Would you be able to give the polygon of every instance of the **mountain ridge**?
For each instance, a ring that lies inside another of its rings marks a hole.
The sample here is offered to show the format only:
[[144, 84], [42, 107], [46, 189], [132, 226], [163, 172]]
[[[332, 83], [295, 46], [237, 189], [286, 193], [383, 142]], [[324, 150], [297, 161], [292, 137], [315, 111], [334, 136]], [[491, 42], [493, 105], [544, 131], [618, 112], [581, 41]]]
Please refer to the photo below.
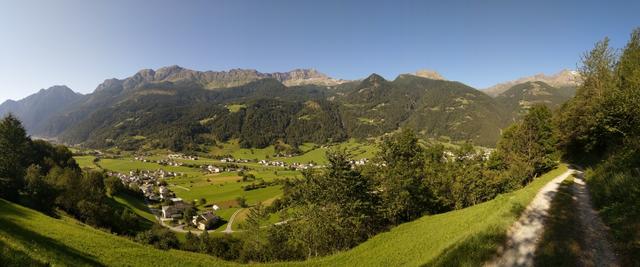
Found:
[[574, 70], [565, 69], [554, 74], [548, 75], [541, 73], [530, 76], [523, 77], [513, 80], [500, 83], [497, 84], [488, 88], [482, 89], [482, 91], [491, 96], [495, 97], [504, 92], [515, 85], [520, 84], [531, 81], [540, 81], [544, 82], [549, 85], [559, 88], [566, 87], [577, 87], [580, 83], [580, 74]]

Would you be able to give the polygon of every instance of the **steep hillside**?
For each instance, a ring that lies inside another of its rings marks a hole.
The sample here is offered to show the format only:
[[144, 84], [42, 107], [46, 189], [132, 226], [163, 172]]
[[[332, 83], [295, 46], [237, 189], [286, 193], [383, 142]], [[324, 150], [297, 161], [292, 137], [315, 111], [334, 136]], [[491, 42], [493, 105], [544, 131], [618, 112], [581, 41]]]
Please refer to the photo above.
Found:
[[515, 118], [516, 118], [522, 115], [534, 104], [543, 104], [552, 109], [559, 108], [564, 103], [573, 97], [575, 93], [575, 87], [561, 88], [557, 88], [540, 81], [533, 81], [516, 85], [504, 92], [496, 96], [495, 100], [504, 105], [506, 110]]
[[40, 133], [46, 122], [50, 119], [52, 115], [58, 113], [66, 107], [79, 101], [84, 97], [65, 86], [54, 86], [47, 89], [42, 89], [37, 93], [18, 101], [9, 100], [0, 105], [0, 117], [4, 117], [6, 114], [11, 113], [18, 117], [31, 134]]
[[[523, 189], [500, 196], [493, 200], [464, 209], [432, 216], [426, 216], [416, 221], [400, 225], [388, 232], [378, 235], [354, 249], [324, 258], [315, 259], [305, 262], [270, 264], [274, 266], [400, 266], [418, 266], [429, 265], [442, 266], [479, 265], [490, 257], [501, 242], [506, 230], [516, 219], [520, 210], [527, 205], [543, 185], [567, 169], [563, 166], [539, 178]], [[32, 210], [0, 199], [0, 248], [35, 264], [39, 262], [63, 266], [174, 266], [178, 263], [182, 266], [219, 266], [236, 265], [206, 255], [173, 250], [164, 251], [145, 246], [89, 227], [67, 218], [55, 219]]]
[[174, 266], [178, 263], [185, 266], [220, 266], [235, 265], [206, 255], [173, 250], [169, 251], [163, 251], [139, 244], [127, 239], [94, 229], [69, 218], [54, 219], [38, 212], [0, 199], [0, 247], [14, 255], [20, 255], [32, 265], [39, 263], [43, 265], [48, 264], [58, 266]]
[[549, 75], [542, 74], [537, 74], [532, 76], [524, 77], [511, 81], [500, 83], [489, 88], [482, 90], [489, 95], [495, 97], [504, 92], [508, 90], [512, 87], [516, 85], [528, 82], [535, 81], [541, 81], [551, 86], [559, 88], [574, 87], [580, 84], [581, 80], [579, 72], [574, 71], [565, 69], [555, 74]]

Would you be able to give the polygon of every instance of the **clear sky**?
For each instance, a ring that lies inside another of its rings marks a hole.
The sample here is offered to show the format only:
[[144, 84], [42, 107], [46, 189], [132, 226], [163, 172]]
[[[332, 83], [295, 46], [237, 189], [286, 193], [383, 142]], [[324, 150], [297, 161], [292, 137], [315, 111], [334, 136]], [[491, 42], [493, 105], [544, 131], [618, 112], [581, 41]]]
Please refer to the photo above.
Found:
[[218, 1], [58, 0], [54, 1], [0, 0], [0, 100], [22, 98], [41, 89], [62, 83], [81, 93], [91, 93], [99, 83], [108, 78], [125, 78], [144, 68], [155, 68], [175, 64], [198, 70], [225, 70], [233, 68], [252, 68], [263, 72], [286, 71], [296, 68], [314, 68], [336, 78], [351, 79], [363, 78], [374, 72], [392, 80], [399, 74], [426, 68], [436, 70], [450, 80], [457, 80], [478, 88], [484, 88], [499, 82], [542, 72], [553, 73], [565, 68], [575, 68], [581, 54], [591, 48], [596, 41], [608, 35], [614, 47], [622, 47], [634, 27], [640, 26], [640, 1], [520, 1], [516, 0], [458, 1], [261, 1]]

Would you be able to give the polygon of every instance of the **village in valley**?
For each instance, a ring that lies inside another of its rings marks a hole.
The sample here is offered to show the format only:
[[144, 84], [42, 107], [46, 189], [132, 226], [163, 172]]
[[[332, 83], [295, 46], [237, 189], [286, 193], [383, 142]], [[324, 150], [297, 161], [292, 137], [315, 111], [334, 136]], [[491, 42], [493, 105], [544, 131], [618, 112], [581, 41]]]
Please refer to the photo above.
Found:
[[[128, 152], [86, 151], [75, 158], [83, 168], [102, 169], [108, 176], [117, 178], [134, 197], [130, 197], [122, 203], [132, 205], [136, 202], [146, 208], [137, 211], [148, 213], [143, 217], [151, 219], [179, 233], [191, 232], [197, 234], [205, 230], [213, 232], [230, 233], [241, 230], [243, 221], [248, 212], [248, 208], [260, 202], [268, 206], [282, 195], [282, 186], [287, 179], [300, 179], [303, 172], [324, 169], [326, 162], [323, 154], [330, 149], [339, 147], [348, 151], [354, 157], [350, 162], [354, 168], [367, 164], [373, 156], [375, 149], [375, 144], [351, 141], [333, 146], [304, 145], [298, 154], [284, 153], [271, 147], [263, 149], [242, 149], [237, 147], [220, 151], [216, 154], [197, 154], [173, 153], [169, 151], [139, 152]], [[278, 214], [271, 214], [269, 222], [274, 224], [282, 221]], [[447, 150], [445, 160], [454, 160], [455, 155]], [[490, 151], [481, 149], [484, 158], [489, 155]]]

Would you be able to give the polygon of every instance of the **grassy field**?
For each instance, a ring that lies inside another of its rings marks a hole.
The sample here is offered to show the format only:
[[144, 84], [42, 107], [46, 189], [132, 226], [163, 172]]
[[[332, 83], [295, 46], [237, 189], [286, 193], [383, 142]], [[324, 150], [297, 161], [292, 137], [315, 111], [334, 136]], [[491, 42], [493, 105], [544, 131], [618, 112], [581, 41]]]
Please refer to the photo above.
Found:
[[[518, 215], [531, 200], [542, 186], [567, 169], [565, 165], [539, 178], [523, 189], [507, 194], [502, 195], [491, 201], [460, 210], [432, 216], [426, 216], [416, 221], [401, 225], [388, 232], [380, 234], [351, 250], [326, 257], [303, 262], [279, 263], [272, 266], [291, 266], [295, 265], [320, 266], [477, 266], [493, 255], [498, 245], [503, 242], [506, 230], [516, 219]], [[13, 253], [41, 262], [46, 262], [62, 266], [94, 266], [99, 265], [122, 266], [174, 266], [178, 263], [182, 266], [196, 266], [211, 265], [218, 266], [235, 265], [205, 255], [176, 251], [162, 251], [93, 229], [69, 218], [55, 219], [0, 199], [0, 244]]]
[[[230, 216], [237, 208], [236, 198], [243, 197], [247, 199], [247, 204], [252, 205], [272, 199], [282, 194], [281, 186], [276, 185], [265, 188], [248, 191], [244, 191], [242, 187], [254, 182], [237, 182], [242, 178], [235, 172], [227, 172], [216, 174], [207, 174], [199, 169], [187, 167], [162, 166], [156, 163], [144, 162], [125, 157], [114, 159], [101, 159], [98, 164], [103, 168], [112, 171], [127, 173], [132, 170], [155, 170], [162, 169], [173, 172], [183, 173], [185, 175], [167, 179], [170, 188], [177, 196], [187, 201], [205, 199], [207, 205], [216, 204], [223, 207], [221, 217], [228, 220]], [[301, 177], [301, 173], [297, 171], [286, 170], [279, 167], [267, 167], [255, 164], [249, 172], [258, 178], [267, 181], [272, 181], [278, 178], [296, 178]], [[153, 220], [153, 215], [149, 213], [140, 202], [130, 197], [117, 196], [113, 198], [122, 204], [129, 206], [133, 211], [145, 218]], [[81, 167], [96, 169], [100, 168], [93, 163], [94, 157], [89, 156], [75, 157]], [[212, 159], [202, 158], [196, 161], [183, 160], [193, 164], [211, 164], [218, 161]], [[147, 159], [166, 159], [166, 155], [156, 155]], [[241, 223], [244, 218], [239, 218], [236, 222]], [[230, 213], [226, 218], [225, 213]]]
[[260, 149], [241, 148], [237, 140], [233, 140], [218, 146], [211, 147], [209, 154], [212, 156], [217, 156], [230, 155], [235, 158], [240, 159], [247, 159], [262, 160], [266, 159], [275, 160], [291, 163], [295, 162], [302, 163], [315, 162], [319, 164], [326, 163], [325, 153], [330, 149], [344, 149], [351, 153], [353, 159], [372, 158], [377, 150], [374, 144], [367, 142], [358, 142], [352, 139], [346, 142], [329, 146], [322, 146], [310, 143], [303, 144], [299, 148], [303, 154], [292, 157], [274, 157], [275, 151], [274, 146], [270, 146]]
[[78, 157], [74, 157], [74, 158], [78, 164], [82, 169], [98, 169], [99, 167], [95, 165], [94, 161], [95, 157], [93, 156], [76, 156]]

